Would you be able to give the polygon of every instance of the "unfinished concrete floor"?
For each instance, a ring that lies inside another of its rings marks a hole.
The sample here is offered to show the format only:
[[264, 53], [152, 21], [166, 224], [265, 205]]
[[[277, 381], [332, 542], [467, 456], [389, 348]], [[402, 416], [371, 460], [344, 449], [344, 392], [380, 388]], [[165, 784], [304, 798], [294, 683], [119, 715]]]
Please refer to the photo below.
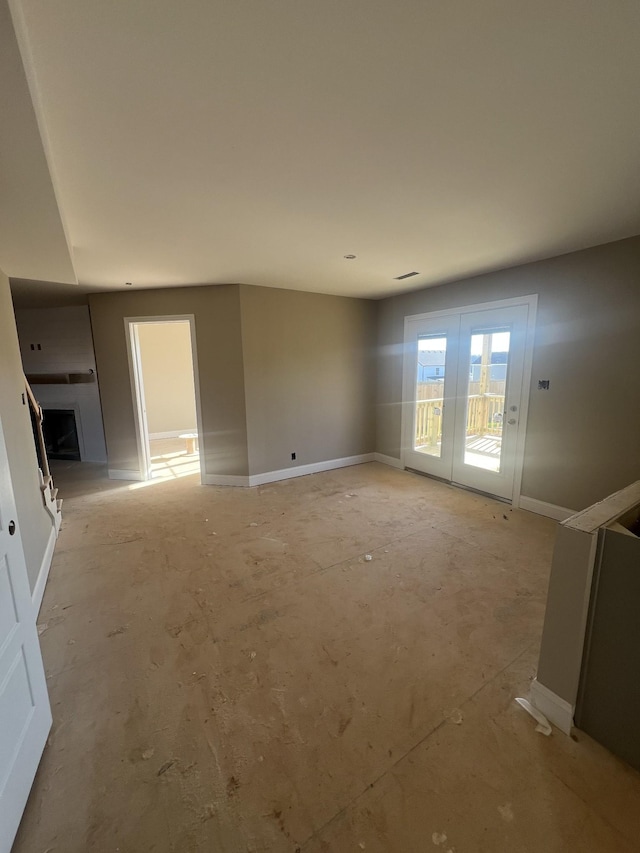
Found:
[[15, 853], [146, 853], [152, 851], [243, 853], [247, 851], [407, 853], [637, 851], [640, 837], [640, 776], [580, 732], [575, 741], [557, 732], [546, 739], [513, 698], [526, 694], [535, 669], [555, 526], [551, 521], [445, 485], [373, 463], [251, 489], [201, 487], [194, 477], [129, 486], [99, 478], [100, 469], [75, 463], [58, 474], [66, 514], [40, 616], [41, 638], [55, 722], [15, 846]]

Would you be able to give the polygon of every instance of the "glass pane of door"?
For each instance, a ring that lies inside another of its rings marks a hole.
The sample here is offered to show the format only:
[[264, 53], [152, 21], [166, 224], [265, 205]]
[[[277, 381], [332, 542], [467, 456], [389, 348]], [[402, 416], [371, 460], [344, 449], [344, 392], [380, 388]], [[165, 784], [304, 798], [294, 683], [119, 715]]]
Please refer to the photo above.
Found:
[[442, 429], [444, 405], [444, 385], [447, 337], [440, 335], [435, 336], [419, 335], [418, 340], [418, 350], [415, 395], [415, 416], [413, 440], [413, 449], [420, 453], [439, 458], [442, 454]]
[[497, 473], [501, 471], [503, 424], [505, 416], [505, 398], [511, 334], [507, 327], [472, 333], [466, 405], [466, 427], [464, 457], [465, 464]]

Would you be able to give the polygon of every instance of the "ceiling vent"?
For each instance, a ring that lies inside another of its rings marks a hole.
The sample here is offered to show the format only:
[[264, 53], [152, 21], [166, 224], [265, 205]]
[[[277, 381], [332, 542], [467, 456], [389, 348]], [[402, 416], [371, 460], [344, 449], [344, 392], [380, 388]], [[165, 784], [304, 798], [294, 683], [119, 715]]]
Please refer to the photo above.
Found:
[[394, 280], [402, 280], [415, 276], [419, 274], [417, 271], [413, 271], [404, 274], [394, 278], [396, 279]]

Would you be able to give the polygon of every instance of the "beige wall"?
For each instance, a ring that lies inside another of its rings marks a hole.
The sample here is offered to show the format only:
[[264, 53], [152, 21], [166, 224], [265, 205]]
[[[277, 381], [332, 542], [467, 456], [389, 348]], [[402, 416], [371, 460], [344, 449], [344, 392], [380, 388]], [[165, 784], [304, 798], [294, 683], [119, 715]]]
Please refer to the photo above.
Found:
[[189, 322], [139, 324], [139, 338], [148, 429], [150, 435], [175, 432], [183, 433], [196, 431], [196, 414], [190, 330]]
[[[373, 452], [375, 437], [375, 379], [374, 375], [375, 321], [375, 303], [371, 301], [242, 285], [241, 289], [242, 325], [250, 473], [254, 474]], [[296, 461], [291, 460], [291, 452], [296, 452]]]
[[239, 285], [230, 285], [91, 295], [90, 302], [110, 469], [137, 471], [138, 467], [134, 420], [123, 318], [193, 313], [195, 317], [204, 437], [205, 469], [208, 474], [246, 475], [372, 452], [375, 438], [374, 403], [375, 304], [370, 301]]
[[205, 471], [209, 474], [244, 475], [248, 473], [239, 291], [237, 285], [178, 288], [97, 294], [90, 297], [90, 307], [110, 469], [137, 471], [139, 467], [137, 452], [134, 415], [125, 334], [124, 317], [159, 317], [165, 315], [191, 314], [195, 316], [196, 337], [203, 429], [201, 448], [204, 458]]
[[[538, 313], [522, 491], [527, 496], [571, 509], [582, 509], [640, 477], [638, 430], [640, 423], [640, 399], [637, 377], [640, 366], [640, 238], [632, 238], [592, 249], [387, 299], [378, 303], [378, 379], [377, 452], [398, 458], [400, 454], [403, 316], [533, 293], [539, 294]], [[550, 391], [537, 391], [537, 379], [551, 379]]]
[[7, 449], [18, 518], [31, 589], [33, 591], [52, 528], [52, 520], [44, 508], [38, 475], [38, 464], [28, 408], [22, 401], [24, 386], [22, 366], [8, 279], [0, 271], [0, 417]]

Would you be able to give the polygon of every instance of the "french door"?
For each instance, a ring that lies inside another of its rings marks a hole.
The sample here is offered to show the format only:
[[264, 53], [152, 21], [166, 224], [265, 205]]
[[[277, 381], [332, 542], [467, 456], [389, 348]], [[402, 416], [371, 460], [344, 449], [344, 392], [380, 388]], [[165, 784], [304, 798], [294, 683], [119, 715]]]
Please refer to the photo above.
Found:
[[500, 303], [407, 318], [405, 322], [405, 351], [403, 429], [403, 465], [407, 467], [508, 500], [514, 499], [521, 473], [535, 308], [535, 296], [520, 300], [508, 300]]

